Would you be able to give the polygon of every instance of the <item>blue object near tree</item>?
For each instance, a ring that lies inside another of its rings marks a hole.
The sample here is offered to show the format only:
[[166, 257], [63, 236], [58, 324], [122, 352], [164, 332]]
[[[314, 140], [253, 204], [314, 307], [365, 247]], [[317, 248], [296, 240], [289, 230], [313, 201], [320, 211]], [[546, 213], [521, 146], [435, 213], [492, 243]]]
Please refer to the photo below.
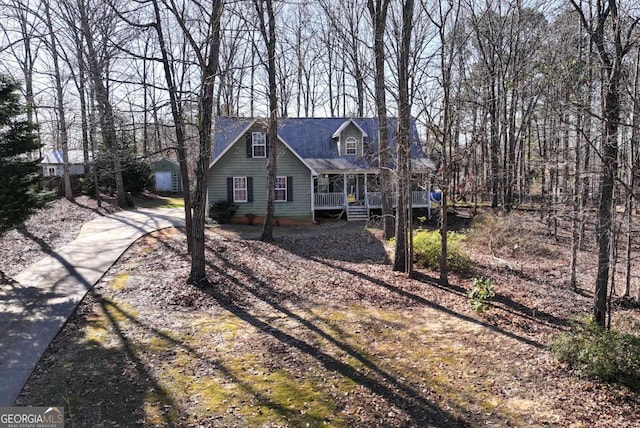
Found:
[[433, 202], [440, 203], [442, 199], [442, 193], [440, 192], [431, 192], [430, 195], [430, 201]]

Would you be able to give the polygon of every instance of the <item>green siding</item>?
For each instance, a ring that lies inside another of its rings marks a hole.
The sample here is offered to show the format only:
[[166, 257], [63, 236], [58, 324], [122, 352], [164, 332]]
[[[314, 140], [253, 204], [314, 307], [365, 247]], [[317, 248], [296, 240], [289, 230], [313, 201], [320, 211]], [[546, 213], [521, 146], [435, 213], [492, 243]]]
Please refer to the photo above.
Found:
[[[227, 200], [227, 177], [253, 177], [253, 202], [239, 203], [236, 218], [249, 213], [263, 217], [266, 213], [267, 187], [267, 158], [249, 158], [246, 154], [246, 145], [244, 134], [237, 141], [213, 166], [209, 171], [208, 180], [208, 193], [209, 203], [221, 200]], [[311, 171], [283, 144], [279, 143], [277, 161], [277, 176], [283, 176], [292, 177], [293, 201], [275, 203], [275, 216], [303, 222], [312, 220], [313, 216], [311, 210], [311, 186], [312, 180]], [[260, 129], [251, 129], [248, 133], [257, 131]]]

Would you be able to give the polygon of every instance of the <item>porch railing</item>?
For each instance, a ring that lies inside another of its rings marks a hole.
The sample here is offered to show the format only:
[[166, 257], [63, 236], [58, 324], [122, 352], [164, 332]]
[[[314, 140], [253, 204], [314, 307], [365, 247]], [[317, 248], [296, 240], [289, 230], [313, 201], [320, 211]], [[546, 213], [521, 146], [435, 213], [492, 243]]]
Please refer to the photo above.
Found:
[[412, 206], [425, 206], [428, 204], [427, 193], [426, 191], [412, 191]]
[[[417, 207], [420, 206], [427, 206], [427, 192], [423, 191], [412, 191], [412, 205]], [[382, 198], [380, 192], [367, 192], [367, 200], [368, 206], [374, 208], [378, 208], [382, 206]], [[397, 195], [394, 191], [392, 194], [392, 202], [395, 207]]]
[[[325, 208], [340, 208], [346, 206], [345, 194], [341, 192], [336, 192], [334, 193], [318, 193], [314, 194], [315, 202], [315, 207], [320, 209]], [[415, 207], [424, 207], [428, 205], [427, 192], [425, 191], [412, 191], [412, 205]], [[380, 208], [382, 205], [381, 192], [367, 192], [366, 197], [367, 197], [366, 204], [369, 208]], [[396, 193], [394, 192], [392, 196], [393, 205], [396, 206]]]
[[332, 193], [317, 193], [313, 196], [315, 196], [315, 208], [338, 207], [343, 207], [346, 205], [345, 200], [345, 194], [342, 192], [334, 192]]

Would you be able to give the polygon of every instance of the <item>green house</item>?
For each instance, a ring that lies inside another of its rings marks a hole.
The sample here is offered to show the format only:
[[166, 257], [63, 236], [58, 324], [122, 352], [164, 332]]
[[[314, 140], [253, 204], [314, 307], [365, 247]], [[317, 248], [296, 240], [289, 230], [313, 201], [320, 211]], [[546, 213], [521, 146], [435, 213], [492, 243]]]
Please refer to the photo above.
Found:
[[[377, 147], [378, 122], [376, 118], [284, 118], [278, 120], [277, 165], [275, 192], [275, 215], [277, 223], [312, 223], [321, 211], [343, 212], [348, 220], [367, 220], [372, 211], [381, 209]], [[221, 200], [235, 203], [238, 207], [234, 222], [260, 223], [266, 211], [267, 192], [268, 122], [261, 119], [218, 117], [215, 124], [214, 147], [208, 177], [208, 204]], [[411, 125], [411, 157], [413, 178], [412, 201], [414, 207], [429, 207], [429, 173], [433, 171], [433, 164], [422, 151], [415, 123]], [[396, 120], [389, 120], [389, 146], [394, 150]]]

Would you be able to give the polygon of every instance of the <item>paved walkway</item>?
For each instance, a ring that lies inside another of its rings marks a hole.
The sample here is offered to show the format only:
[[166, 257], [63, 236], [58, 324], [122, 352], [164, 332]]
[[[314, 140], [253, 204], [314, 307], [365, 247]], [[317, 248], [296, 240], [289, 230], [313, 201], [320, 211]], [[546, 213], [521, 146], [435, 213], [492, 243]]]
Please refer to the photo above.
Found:
[[9, 406], [13, 404], [45, 350], [88, 291], [118, 259], [127, 248], [139, 238], [150, 232], [175, 225], [184, 225], [184, 211], [180, 209], [141, 209], [133, 211], [125, 211], [94, 219], [84, 225], [76, 239], [30, 267], [15, 277], [10, 290], [1, 290], [0, 299], [0, 406]]

